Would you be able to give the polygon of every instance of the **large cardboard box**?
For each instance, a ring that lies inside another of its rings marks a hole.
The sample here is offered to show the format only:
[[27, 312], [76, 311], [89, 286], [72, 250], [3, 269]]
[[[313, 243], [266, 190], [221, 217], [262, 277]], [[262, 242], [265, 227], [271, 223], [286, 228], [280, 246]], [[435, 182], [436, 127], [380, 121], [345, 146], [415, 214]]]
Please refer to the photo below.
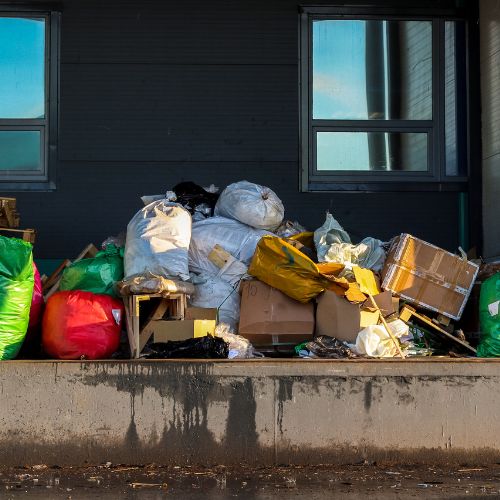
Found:
[[187, 307], [184, 320], [162, 320], [152, 321], [150, 326], [153, 332], [153, 338], [155, 343], [160, 342], [177, 341], [201, 337], [208, 335], [214, 335], [215, 331], [217, 315], [217, 309], [193, 307]]
[[388, 254], [382, 274], [382, 288], [397, 294], [402, 298], [413, 304], [442, 314], [456, 320], [460, 319], [480, 266], [473, 263], [408, 234], [403, 233], [394, 241]]
[[[371, 307], [371, 304], [365, 303], [360, 305], [351, 303], [343, 297], [339, 296], [335, 293], [327, 290], [317, 297], [316, 324], [316, 336], [323, 335], [331, 336], [343, 341], [351, 343], [355, 343], [357, 335], [362, 329], [370, 325], [377, 324], [379, 319], [379, 313]], [[398, 311], [398, 304], [392, 300], [392, 294], [389, 292], [384, 292], [373, 297], [384, 316], [388, 316]]]
[[248, 339], [255, 346], [271, 346], [294, 345], [312, 338], [314, 333], [314, 303], [303, 304], [292, 299], [278, 290], [258, 280], [251, 281], [243, 281], [240, 287], [241, 299], [241, 306], [239, 328], [239, 334]]

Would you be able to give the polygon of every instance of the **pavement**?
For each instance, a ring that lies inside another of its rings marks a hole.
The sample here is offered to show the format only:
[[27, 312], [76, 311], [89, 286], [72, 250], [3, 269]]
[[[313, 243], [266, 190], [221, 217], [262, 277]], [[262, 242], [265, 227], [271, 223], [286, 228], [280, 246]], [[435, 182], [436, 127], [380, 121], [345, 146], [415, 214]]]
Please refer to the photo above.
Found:
[[338, 466], [251, 468], [243, 467], [163, 467], [156, 465], [127, 466], [108, 463], [96, 467], [50, 467], [43, 465], [0, 469], [0, 499], [16, 500], [22, 498], [52, 500], [114, 499], [153, 500], [166, 498], [199, 499], [226, 499], [233, 498], [267, 500], [287, 498], [306, 498], [312, 500], [321, 500], [332, 497], [351, 500], [369, 497], [373, 500], [383, 499], [436, 498], [454, 499], [500, 497], [500, 465], [479, 466], [468, 464], [440, 467], [362, 463], [358, 465]]

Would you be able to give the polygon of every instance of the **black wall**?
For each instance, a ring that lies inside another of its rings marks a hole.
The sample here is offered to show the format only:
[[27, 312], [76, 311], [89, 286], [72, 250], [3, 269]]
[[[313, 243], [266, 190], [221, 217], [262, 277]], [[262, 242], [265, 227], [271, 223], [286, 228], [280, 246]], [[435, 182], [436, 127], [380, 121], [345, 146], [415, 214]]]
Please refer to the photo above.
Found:
[[458, 195], [448, 193], [395, 193], [379, 194], [299, 193], [298, 156], [298, 4], [297, 0], [191, 1], [178, 2], [155, 0], [69, 0], [62, 2], [59, 160], [55, 191], [17, 193], [23, 226], [37, 228], [36, 258], [74, 257], [88, 242], [100, 243], [107, 236], [124, 230], [128, 221], [141, 206], [140, 195], [161, 193], [183, 180], [191, 180], [203, 185], [214, 183], [222, 188], [230, 182], [245, 179], [270, 186], [284, 201], [287, 218], [298, 220], [312, 230], [323, 223], [325, 210], [330, 210], [355, 240], [368, 235], [385, 239], [401, 232], [408, 232], [453, 250], [458, 244]]

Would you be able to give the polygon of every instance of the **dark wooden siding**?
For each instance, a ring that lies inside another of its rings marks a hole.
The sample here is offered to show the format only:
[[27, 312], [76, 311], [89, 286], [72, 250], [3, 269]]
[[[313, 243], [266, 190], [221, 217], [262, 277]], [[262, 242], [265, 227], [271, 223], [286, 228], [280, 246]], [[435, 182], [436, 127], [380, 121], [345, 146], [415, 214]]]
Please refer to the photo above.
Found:
[[17, 193], [23, 224], [38, 229], [37, 258], [72, 257], [89, 241], [99, 243], [107, 236], [124, 230], [128, 221], [140, 206], [140, 195], [161, 193], [181, 180], [191, 180], [204, 185], [212, 183], [222, 187], [233, 181], [245, 179], [271, 186], [284, 201], [287, 218], [296, 219], [312, 230], [322, 224], [325, 210], [330, 210], [355, 239], [370, 236], [386, 239], [400, 232], [409, 232], [450, 249], [458, 246], [458, 196], [451, 193], [390, 193], [384, 194], [298, 193], [298, 2], [291, 0], [174, 1], [146, 0], [136, 1], [67, 0], [62, 3], [60, 134], [56, 192]]

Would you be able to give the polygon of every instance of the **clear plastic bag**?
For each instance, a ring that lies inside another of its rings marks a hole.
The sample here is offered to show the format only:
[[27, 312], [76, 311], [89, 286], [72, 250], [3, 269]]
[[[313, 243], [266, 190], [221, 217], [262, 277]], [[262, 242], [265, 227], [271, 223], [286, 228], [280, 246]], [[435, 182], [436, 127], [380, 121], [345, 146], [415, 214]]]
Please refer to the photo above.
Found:
[[380, 272], [384, 266], [386, 255], [382, 241], [370, 237], [363, 239], [358, 245], [352, 244], [348, 234], [331, 214], [327, 213], [326, 220], [323, 226], [322, 226], [314, 232], [314, 242], [317, 250], [318, 262], [332, 262], [344, 264], [347, 267], [354, 265]]
[[228, 359], [247, 359], [251, 358], [264, 357], [264, 355], [256, 350], [255, 349], [248, 339], [236, 334], [230, 332], [231, 327], [225, 323], [221, 323], [216, 326], [215, 335], [223, 339], [229, 346], [229, 350]]

